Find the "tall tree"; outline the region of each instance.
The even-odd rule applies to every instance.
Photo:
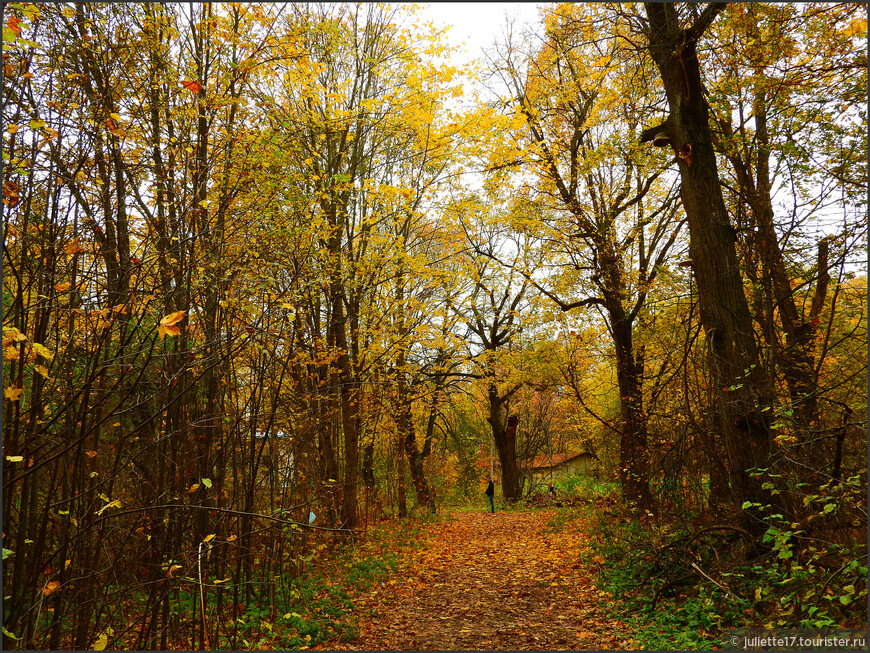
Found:
[[[736,252],[736,232],[725,207],[709,123],[709,110],[702,81],[698,43],[725,4],[709,3],[684,28],[686,7],[669,3],[646,3],[648,51],[659,71],[669,106],[669,116],[661,123],[644,131],[640,140],[671,148],[677,157],[681,181],[681,198],[687,217],[690,235],[689,253],[698,291],[700,315],[709,346],[709,370],[719,427],[725,443],[734,502],[741,506],[745,501],[758,502],[764,499],[760,481],[751,472],[766,465],[771,448],[771,411],[774,399],[772,382],[760,362],[751,313],[746,298]],[[764,526],[762,521],[749,520],[755,532]]]
[[[513,226],[537,235],[552,254],[555,271],[547,283],[533,283],[564,311],[584,308],[602,311],[614,347],[620,400],[620,477],[626,499],[645,511],[654,507],[649,485],[648,427],[644,403],[644,351],[636,332],[650,293],[676,242],[682,225],[675,200],[675,190],[664,174],[667,162],[642,154],[628,135],[637,133],[644,107],[654,100],[633,84],[642,73],[628,55],[626,46],[608,26],[599,7],[560,5],[545,14],[546,31],[542,45],[529,45],[526,53],[516,43],[509,43],[495,67],[513,99],[507,103],[515,109],[521,122],[509,133],[515,145],[507,159],[518,159],[537,175],[538,183],[525,191],[531,201],[517,208]]]
[[[837,210],[854,188],[866,185],[866,166],[850,164],[864,137],[855,95],[867,86],[861,63],[860,23],[863,11],[856,4],[820,8],[804,5],[732,4],[712,27],[716,40],[721,43],[710,62],[707,87],[710,92],[714,148],[726,159],[726,197],[735,215],[746,272],[752,281],[752,304],[767,346],[770,375],[780,370],[787,386],[795,428],[809,440],[820,425],[818,369],[814,347],[833,267],[850,228],[844,225],[842,237],[830,230],[815,238],[807,232],[823,213]],[[787,185],[795,192],[791,208],[774,202],[777,191]],[[817,252],[815,262],[804,254],[804,242]],[[826,144],[834,140],[842,144],[835,149]],[[826,33],[825,39],[814,38],[812,33]],[[797,284],[792,270],[801,270]]]

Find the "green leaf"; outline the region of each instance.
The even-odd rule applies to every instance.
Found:
[[[13,551],[9,549],[3,548],[2,551],[2,559],[5,560],[14,553]]]
[[[201,482],[205,487],[209,489],[212,487],[212,483],[211,479],[207,478],[201,478]]]
[[[18,640],[21,638],[16,636],[4,627],[2,627],[2,630],[3,634],[10,638],[14,640]]]
[[[16,35],[14,31],[8,27],[3,26],[2,42],[12,42],[16,40]]]

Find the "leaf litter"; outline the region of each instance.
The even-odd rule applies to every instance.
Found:
[[[555,511],[454,513],[441,523],[430,524],[425,532],[423,545],[401,574],[353,597],[359,622],[359,636],[352,642],[322,642],[316,649],[372,650],[625,650],[637,647],[623,623],[607,615],[608,593],[600,591],[595,582],[597,573],[588,545],[589,537],[580,520],[573,520],[570,528],[552,529]]]

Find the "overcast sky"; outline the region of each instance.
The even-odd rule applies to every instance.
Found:
[[[503,34],[506,16],[517,19],[518,23],[536,23],[538,19],[538,5],[547,3],[523,2],[460,3],[447,2],[443,3],[423,3],[423,15],[437,25],[453,26],[448,33],[449,43],[459,46],[464,42],[465,54],[464,61],[481,57],[483,48],[490,48]]]

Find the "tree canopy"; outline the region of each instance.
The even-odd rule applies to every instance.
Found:
[[[856,3],[564,3],[541,5],[539,23],[508,32],[475,67],[454,67],[446,36],[411,5],[367,3],[21,3],[2,4],[3,46],[3,478],[4,648],[238,648],[247,606],[287,601],[325,538],[354,539],[380,518],[426,511],[479,494],[478,484],[494,472],[503,499],[512,503],[540,492],[534,459],[582,452],[594,457],[597,479],[619,483],[619,498],[636,517],[675,525],[691,515],[732,526],[748,556],[773,550],[786,562],[801,544],[770,532],[811,535],[826,522],[831,528],[866,529],[866,443],[867,7]]]

